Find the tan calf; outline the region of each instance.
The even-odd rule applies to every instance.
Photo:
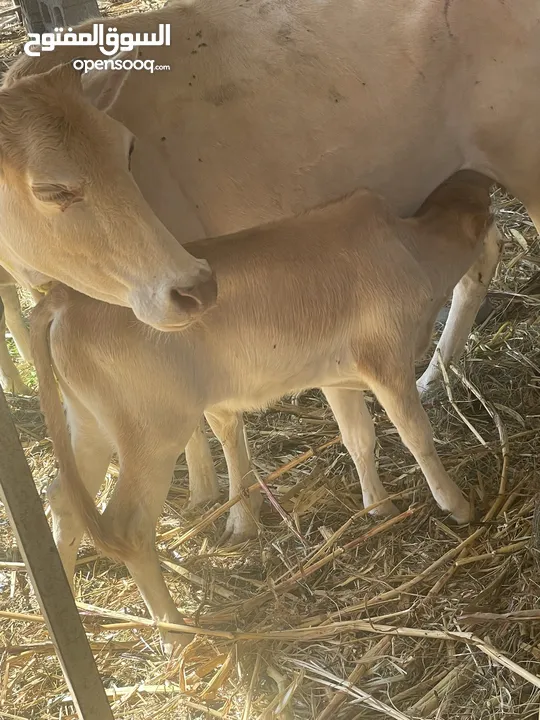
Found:
[[[155,548],[155,526],[167,495],[175,463],[205,412],[224,449],[231,477],[243,479],[250,473],[238,412],[261,407],[286,393],[312,387],[322,387],[357,466],[366,503],[388,497],[375,470],[373,425],[362,396],[365,388],[373,391],[422,469],[436,502],[460,523],[469,520],[469,507],[456,484],[447,475],[436,452],[429,423],[415,385],[414,362],[426,349],[436,315],[457,281],[480,254],[490,221],[488,183],[472,173],[458,174],[430,196],[415,219],[399,220],[383,198],[364,190],[291,219],[231,235],[190,244],[189,253],[207,260],[215,270],[219,289],[217,305],[182,334],[160,335],[136,320],[130,310],[103,304],[59,286],[34,310],[31,331],[43,407],[59,461],[59,474],[49,491],[56,541],[70,578],[85,526],[99,547],[125,561],[154,618],[179,622],[181,618],[165,586]],[[99,514],[92,500],[103,481],[113,450],[119,454],[120,477],[104,515]],[[67,429],[52,372],[52,362],[63,393],[71,435]],[[251,509],[255,517],[260,497]],[[179,637],[165,636],[166,644]]]
[[[20,355],[27,362],[32,363],[29,334],[21,314],[21,309],[14,278],[0,266],[0,382],[5,390],[19,394],[31,394],[30,390],[23,381],[10,355],[4,340],[7,324]]]

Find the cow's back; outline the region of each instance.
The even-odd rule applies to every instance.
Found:
[[[160,11],[104,21],[120,30],[152,30],[158,22],[171,22],[171,47],[143,48],[143,57],[171,66],[171,72],[132,72],[112,113],[141,138],[134,155],[134,173],[148,200],[184,243],[202,232],[194,221],[186,230],[186,212],[195,215],[208,235],[233,231],[295,212],[364,185],[387,195],[401,211],[412,212],[439,183],[462,166],[485,165],[485,158],[475,145],[478,131],[475,113],[490,106],[483,90],[497,61],[500,87],[508,85],[508,50],[532,13],[534,3],[523,1],[517,9],[499,1],[487,7],[479,0],[394,0],[384,3],[373,0],[245,0],[202,0],[189,4],[175,3]],[[81,53],[75,48],[63,48],[34,60],[24,59],[13,69],[11,77],[45,68]],[[166,162],[162,171],[155,163],[156,154]],[[147,171],[149,154],[153,156],[151,173]]]

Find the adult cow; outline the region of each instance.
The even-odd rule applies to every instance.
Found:
[[[202,235],[221,234],[269,221],[341,195],[363,184],[383,194],[403,213],[412,213],[438,184],[460,168],[474,168],[502,183],[525,203],[533,218],[540,216],[538,193],[540,171],[535,88],[540,71],[540,18],[535,0],[485,2],[478,0],[304,0],[198,0],[166,6],[163,10],[99,21],[122,32],[151,31],[160,23],[171,23],[171,47],[143,48],[142,56],[172,69],[162,73],[97,71],[83,75],[82,90],[85,96],[107,112],[137,136],[131,167],[142,194],[161,221],[182,244]],[[149,290],[161,272],[171,289],[171,268],[178,269],[187,256],[171,258],[169,239],[163,233],[119,232],[116,238],[101,231],[92,236],[74,237],[68,215],[82,211],[74,205],[56,225],[54,238],[11,238],[2,233],[0,256],[12,267],[42,272],[43,254],[49,253],[44,273],[98,298],[133,306],[140,319],[153,316],[128,293],[108,290],[119,280],[141,286],[148,305],[156,298]],[[446,362],[460,353],[499,256],[497,233],[492,232],[483,257],[456,288],[453,307],[439,347]],[[81,54],[80,48],[65,46],[35,58],[22,56],[6,75],[0,106],[8,93],[28,96],[31,91],[18,81],[29,74],[42,73]],[[47,183],[72,188],[64,167],[71,137],[66,133],[47,168]],[[96,143],[119,144],[112,134],[93,137],[87,129],[87,159],[97,152]],[[77,86],[79,81],[55,70],[40,81]],[[13,208],[6,199],[14,190],[1,187],[2,232]],[[420,383],[424,389],[438,372],[434,362]],[[85,56],[105,59],[97,47],[84,49]],[[28,141],[34,127],[21,127],[21,142]],[[136,216],[138,197],[125,200]],[[50,121],[51,107],[43,107],[44,121]]]

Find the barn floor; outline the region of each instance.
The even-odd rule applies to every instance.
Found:
[[[506,240],[505,255],[495,283],[494,314],[471,335],[465,358],[429,408],[442,461],[472,500],[479,521],[457,530],[436,507],[421,475],[380,409],[373,403],[379,440],[378,461],[382,477],[403,513],[391,523],[365,517],[352,463],[336,439],[337,427],[318,392],[309,392],[248,417],[248,432],[255,463],[262,479],[280,469],[270,486],[300,537],[267,504],[259,539],[232,549],[218,546],[226,515],[203,527],[200,515],[186,512],[186,469],[181,458],[159,529],[159,549],[170,589],[188,621],[203,630],[181,656],[168,661],[160,653],[158,635],[152,627],[114,628],[129,616],[148,617],[139,595],[125,568],[97,556],[88,544],[81,551],[76,583],[80,601],[89,606],[83,617],[117,720],[226,718],[230,720],[418,718],[500,720],[539,718],[540,698],[539,535],[532,530],[540,440],[540,397],[539,286],[524,295],[523,286],[540,265],[540,243],[520,204],[498,193],[495,199]],[[0,508],[0,718],[52,720],[76,717],[23,566],[8,564],[17,557],[8,523]],[[54,460],[36,398],[8,397],[33,474],[41,493],[54,473]],[[6,58],[21,50],[22,32],[5,29],[0,57]],[[102,6],[107,13],[149,9],[151,3]],[[225,465],[215,440],[211,440],[225,492]],[[26,380],[35,386],[32,368],[23,368]],[[114,480],[114,466],[102,500]]]

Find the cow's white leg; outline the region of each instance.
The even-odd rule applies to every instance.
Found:
[[[242,414],[213,409],[206,412],[207,419],[213,431],[223,447],[229,475],[229,494],[231,498],[256,481],[251,465]],[[230,511],[224,536],[230,544],[236,544],[249,538],[256,537],[258,530],[258,521],[262,500],[259,489],[233,506]]]
[[[91,414],[78,404],[66,403],[68,420],[71,432],[71,441],[76,463],[81,477],[90,494],[94,497],[104,480],[112,454],[112,445]],[[85,530],[77,514],[73,512],[65,484],[69,482],[69,478],[61,478],[58,474],[48,487],[47,493],[52,515],[54,537],[68,580],[72,584],[78,550]]]
[[[385,499],[388,495],[379,477],[376,466],[374,453],[376,442],[376,437],[372,418],[366,406],[363,392],[359,391],[328,387],[322,389],[328,401],[339,427],[343,442],[354,462],[358,473],[362,490],[363,502],[365,507]],[[397,507],[389,500],[370,513],[376,516],[385,516],[397,514]]]
[[[185,454],[189,475],[189,487],[190,491],[189,506],[191,508],[218,500],[220,496],[220,491],[208,439],[205,430],[204,417],[200,422],[185,448]]]
[[[435,352],[427,368],[417,382],[418,390],[422,396],[432,390],[440,379],[441,373],[438,358],[439,354],[445,365],[457,360],[461,355],[464,349],[475,318],[487,292],[490,283],[499,261],[502,249],[502,238],[497,227],[493,225],[485,238],[483,251],[481,255],[454,289],[450,312]]]
[[[170,486],[177,458],[182,448],[181,444],[175,449],[169,440],[158,435],[152,438],[149,431],[144,437],[130,436],[124,447],[119,447],[120,474],[113,495],[104,513],[104,521],[114,527],[116,534],[125,540],[130,549],[129,554],[121,558],[125,563],[142,596],[151,615],[155,620],[183,624],[184,620],[177,608],[169,592],[162,573],[155,543],[157,521],[162,511]],[[192,640],[192,635],[160,630],[163,649],[169,655],[177,645],[183,646]],[[197,422],[193,422],[188,432],[183,433],[184,425],[180,427],[184,446]]]
[[[413,372],[405,374],[397,369],[391,381],[383,383],[378,380],[371,381],[370,386],[398,431],[403,442],[416,459],[428,483],[434,498],[441,509],[450,512],[458,524],[470,521],[470,507],[458,487],[448,475],[439,458],[434,444],[432,429],[428,418],[423,408],[415,385]],[[391,377],[388,367],[386,377]]]
[[[20,355],[27,363],[33,363],[32,352],[31,354],[29,332],[22,317],[22,313],[16,287],[14,286],[2,286],[0,289],[0,296],[3,302],[5,310],[5,321],[12,335]]]
[[[5,339],[5,333],[6,329],[3,309],[0,303],[0,382],[4,390],[22,395],[32,394],[30,390],[23,381],[9,353]]]

